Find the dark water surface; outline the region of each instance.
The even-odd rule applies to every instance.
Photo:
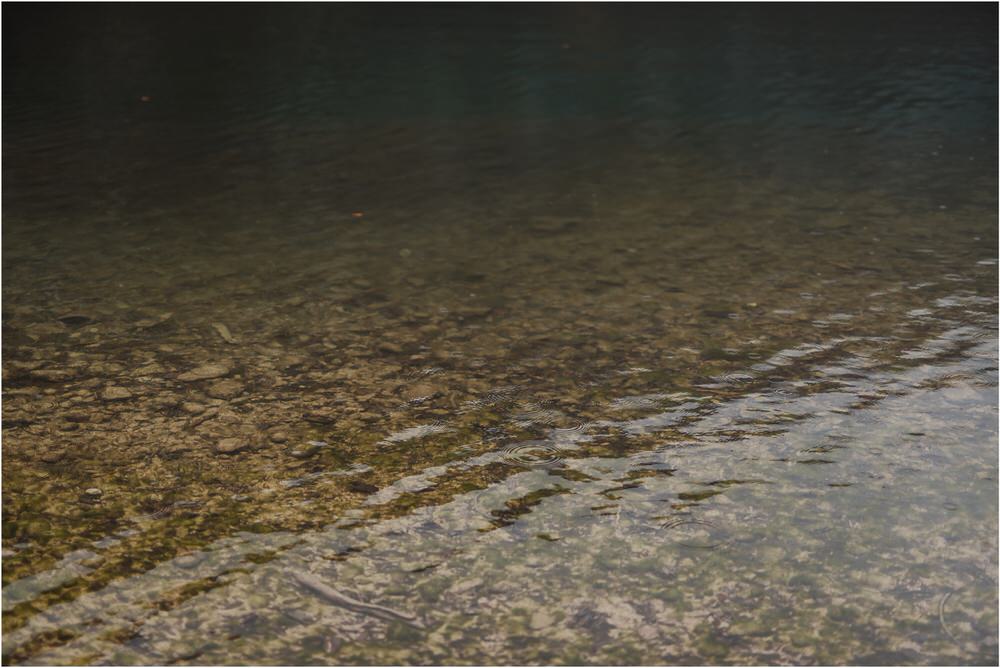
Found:
[[[3,7],[3,661],[10,664],[816,663],[995,664],[997,657],[997,5],[764,6],[26,6]]]

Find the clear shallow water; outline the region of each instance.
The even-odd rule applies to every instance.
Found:
[[[323,8],[254,11],[105,9],[60,16],[50,9],[6,8],[5,19],[48,36],[7,39],[4,102],[4,660],[18,663],[997,663],[996,203],[996,9],[923,9],[877,15],[842,9],[629,11],[573,7],[543,12],[393,12]],[[302,581],[329,585],[347,599],[325,597]]]

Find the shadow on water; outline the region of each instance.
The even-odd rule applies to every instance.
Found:
[[[576,6],[452,11],[313,6],[293,8],[135,7],[47,8],[8,5],[4,79],[3,654],[6,664],[829,663],[995,664],[997,659],[996,8],[737,8]]]

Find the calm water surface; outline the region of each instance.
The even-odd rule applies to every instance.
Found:
[[[386,6],[5,6],[3,108],[3,661],[8,664],[727,664],[997,664],[997,6],[953,6],[390,7]]]

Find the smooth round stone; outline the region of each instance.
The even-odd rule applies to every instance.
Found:
[[[435,396],[443,391],[441,387],[428,383],[418,383],[406,388],[403,392],[403,398],[407,401],[415,401],[419,399],[423,399]]]
[[[203,561],[206,556],[202,553],[195,553],[178,556],[180,557],[175,558],[174,563],[178,566],[186,569],[195,567]]]
[[[208,396],[219,399],[229,399],[237,396],[243,392],[243,384],[235,380],[222,380],[212,384],[207,391]]]
[[[218,454],[233,454],[241,451],[247,448],[248,444],[244,440],[237,438],[227,438],[219,441],[216,445],[215,449]]]
[[[291,450],[290,455],[295,458],[304,459],[313,455],[318,451],[320,446],[311,443],[298,446]]]
[[[129,399],[134,395],[127,389],[119,386],[110,386],[105,388],[101,395],[104,400],[109,401],[113,401]]]

